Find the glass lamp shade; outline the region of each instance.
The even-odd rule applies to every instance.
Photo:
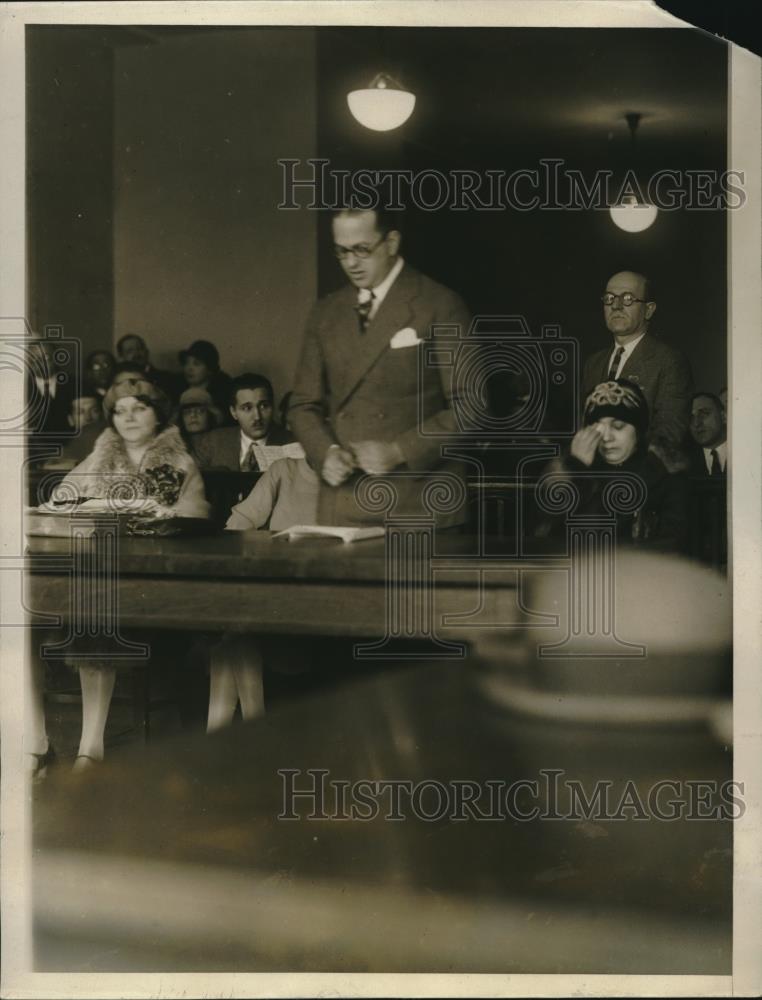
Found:
[[[657,217],[658,209],[653,205],[639,203],[636,197],[631,194],[623,198],[621,203],[610,208],[611,219],[619,228],[627,232],[634,233],[641,232],[650,227]]]
[[[347,103],[352,114],[359,123],[373,131],[388,131],[401,126],[412,114],[416,100],[415,95],[408,91],[389,85],[383,75],[379,75],[369,88],[352,91],[347,96]]]

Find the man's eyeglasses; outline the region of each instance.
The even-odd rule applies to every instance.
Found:
[[[643,303],[647,300],[635,297],[631,292],[626,292],[619,295],[609,292],[602,295],[601,300],[604,305],[608,307],[616,306],[618,304],[627,307],[632,306],[635,302]]]
[[[375,243],[371,245],[365,244],[358,244],[351,247],[346,247],[334,244],[333,251],[337,259],[342,260],[346,258],[350,254],[359,259],[366,259],[387,239],[385,234]]]

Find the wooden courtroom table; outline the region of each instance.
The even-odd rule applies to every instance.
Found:
[[[191,630],[224,630],[355,637],[381,637],[384,633],[387,569],[383,538],[347,544],[330,539],[273,540],[268,531],[218,533],[204,537],[141,538],[120,536],[115,559],[120,626]],[[470,537],[453,535],[438,537],[435,548],[436,620],[446,615],[463,615],[464,628],[451,623],[443,629],[450,636],[456,632],[462,636],[479,623],[521,622],[515,594],[519,574],[529,569],[528,564],[509,559],[491,562],[485,574],[483,561],[472,555],[475,543]],[[68,538],[30,537],[28,541],[27,607],[32,613],[71,615],[72,543]],[[419,635],[428,630],[418,617],[411,627]],[[420,578],[420,563],[411,563],[413,578]]]

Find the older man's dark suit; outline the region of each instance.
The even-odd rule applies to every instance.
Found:
[[[240,428],[237,424],[235,427],[222,427],[207,432],[199,437],[195,444],[196,452],[201,470],[222,469],[240,471],[240,451],[241,445]],[[293,435],[287,430],[273,423],[266,439],[261,443],[267,446],[285,445],[294,441]]]
[[[329,447],[336,442],[346,448],[364,440],[398,443],[405,461],[400,471],[417,473],[416,477],[390,475],[397,491],[395,514],[426,511],[421,502],[421,489],[435,470],[461,471],[459,464],[442,465],[441,448],[456,432],[457,390],[452,385],[452,369],[423,366],[419,388],[420,343],[393,349],[390,342],[400,330],[414,331],[418,339],[429,338],[432,326],[448,326],[466,335],[470,318],[466,306],[456,294],[405,264],[364,333],[359,332],[356,312],[357,290],[348,285],[317,303],[309,319],[289,411],[290,423],[314,467],[321,470]],[[323,524],[364,524],[382,521],[383,513],[371,513],[355,503],[354,490],[358,477],[357,473],[338,488],[321,482],[318,519]],[[441,514],[437,519],[440,527],[463,522],[462,511]]]
[[[693,381],[689,362],[682,353],[650,335],[646,334],[632,352],[618,376],[639,384],[648,403],[650,416],[649,439],[675,447],[683,446],[689,425]],[[597,384],[607,380],[609,364],[613,347],[610,345],[588,358],[583,368],[583,389],[585,398]]]

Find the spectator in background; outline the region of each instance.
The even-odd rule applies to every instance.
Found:
[[[136,334],[126,334],[118,340],[116,347],[117,355],[120,362],[135,365],[140,374],[159,387],[172,402],[176,402],[183,388],[183,379],[177,374],[155,368],[151,365],[149,351],[145,341],[142,337]]]
[[[188,388],[181,395],[179,399],[179,412],[177,420],[181,435],[191,455],[197,460],[196,445],[201,436],[207,432],[216,428],[222,423],[222,415],[214,405],[212,398],[206,390],[201,388]]]
[[[75,431],[80,431],[84,428],[101,420],[101,410],[99,400],[94,396],[90,396],[82,395],[72,400],[68,422]]]
[[[48,469],[69,470],[84,459],[92,450],[95,441],[106,426],[99,397],[82,395],[73,399],[67,419],[70,427],[75,431],[75,436],[65,444],[61,458],[52,459],[46,462],[44,467]]]
[[[583,369],[583,393],[586,398],[599,383],[621,378],[636,383],[644,394],[650,413],[649,443],[655,444],[666,452],[674,452],[685,447],[690,415],[690,401],[692,390],[692,377],[689,363],[683,354],[649,333],[649,324],[656,310],[648,278],[636,272],[622,271],[610,277],[602,297],[604,322],[613,339],[611,344],[588,358]]]
[[[183,388],[202,388],[208,392],[217,408],[224,416],[224,422],[231,423],[228,413],[231,385],[231,377],[220,369],[218,349],[211,343],[204,340],[197,340],[191,344],[189,348],[179,352],[179,360],[182,367]]]
[[[727,463],[727,435],[725,409],[719,397],[707,392],[701,392],[694,395],[691,404],[691,413],[690,432],[695,446],[690,468],[691,473],[695,475],[709,475],[715,477],[722,477],[726,475]]]
[[[273,421],[274,397],[272,385],[267,377],[253,373],[246,373],[232,380],[231,385],[229,411],[237,427],[224,427],[211,431],[199,438],[196,444],[196,451],[202,469],[222,469],[251,472],[264,471],[278,458],[286,456],[271,453],[273,446],[283,446],[293,442],[293,436]]]
[[[97,350],[90,353],[85,360],[84,371],[84,389],[87,394],[97,396],[102,404],[105,396],[112,383],[116,368],[116,361],[110,352],[102,350]]]
[[[60,443],[70,438],[72,425],[69,421],[74,389],[68,376],[58,369],[51,343],[40,337],[34,337],[29,341],[26,351],[27,378],[26,383],[26,400],[28,428],[32,445]]]

